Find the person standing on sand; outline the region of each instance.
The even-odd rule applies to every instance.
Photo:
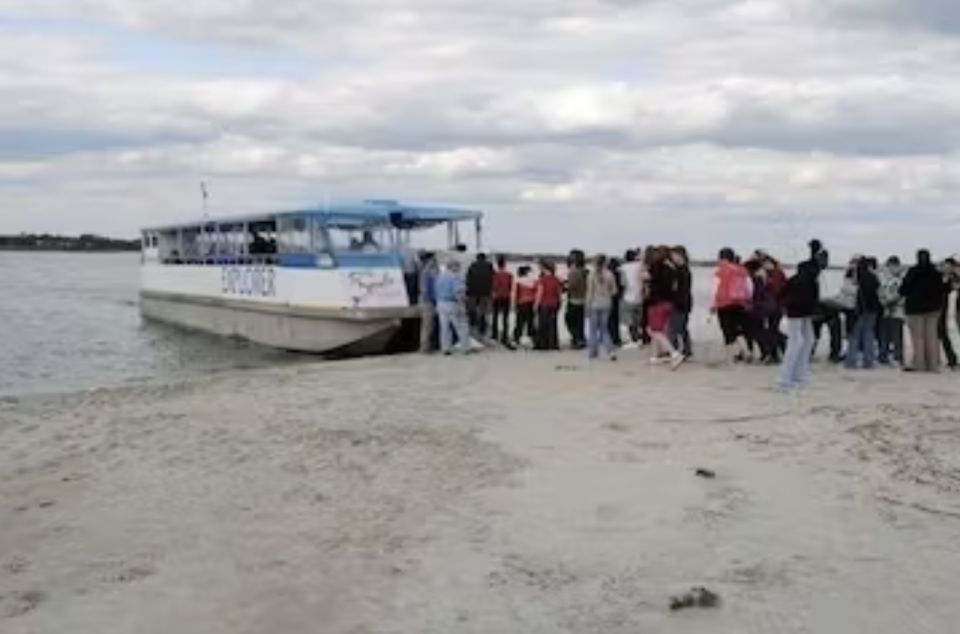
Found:
[[[903,298],[900,294],[900,289],[906,273],[897,256],[891,256],[887,260],[879,275],[880,285],[880,298],[883,310],[880,327],[878,362],[883,365],[889,364],[891,353],[894,361],[902,366],[904,362],[904,325],[905,315]]]
[[[955,275],[956,267],[956,263],[952,258],[948,258],[944,263],[942,269],[944,281],[943,282],[943,304],[938,324],[938,336],[941,342],[947,361],[948,367],[952,370],[957,370],[958,366],[958,359],[951,340],[948,327],[948,319],[950,296],[957,286],[959,281]]]
[[[445,271],[437,275],[434,283],[440,332],[440,346],[444,355],[450,355],[452,346],[451,338],[452,330],[456,332],[458,349],[462,353],[469,353],[471,344],[466,308],[466,291],[464,282],[460,276],[460,263],[456,260],[452,260],[448,263]]]
[[[641,258],[642,266],[641,278],[643,281],[643,287],[640,332],[641,334],[640,344],[644,346],[648,345],[652,342],[649,332],[647,321],[649,314],[649,294],[651,258],[655,251],[654,245],[649,245],[642,251],[643,257]]]
[[[643,296],[643,265],[638,259],[636,250],[631,249],[626,251],[624,258],[625,261],[621,268],[621,275],[624,287],[622,307],[622,313],[627,323],[629,335],[632,343],[637,344],[641,338],[641,319]]]
[[[594,359],[598,357],[600,345],[604,348],[611,361],[616,359],[615,349],[611,339],[609,325],[611,308],[617,291],[617,284],[613,273],[609,270],[607,260],[604,255],[598,255],[595,260],[594,267],[588,274],[585,300],[588,313],[589,330],[587,336],[588,340],[589,358]]]
[[[736,256],[731,248],[723,248],[719,254],[718,263],[714,276],[713,302],[711,311],[717,315],[727,352],[728,361],[747,360],[749,356],[747,337],[750,330],[748,311],[753,293],[750,277],[745,268],[736,262]]]
[[[434,346],[433,342],[435,323],[437,318],[435,285],[438,272],[437,260],[433,253],[428,252],[421,255],[421,267],[418,286],[419,294],[419,303],[421,322],[419,351],[425,354],[431,352]]]
[[[905,299],[905,310],[913,348],[913,357],[910,367],[903,368],[907,371],[930,372],[938,372],[940,368],[938,325],[943,306],[943,277],[940,271],[933,265],[929,250],[923,249],[917,252],[917,264],[908,270],[900,289],[901,294]]]
[[[689,317],[693,307],[692,288],[692,274],[690,269],[688,253],[685,247],[678,245],[671,248],[670,257],[674,265],[676,282],[670,328],[670,336],[671,342],[688,360],[692,355],[692,344],[689,329]]]
[[[513,295],[514,275],[508,270],[506,259],[502,254],[497,259],[497,270],[494,274],[492,282],[493,316],[491,333],[493,338],[500,341],[504,346],[509,346],[509,323],[511,308],[511,299]]]
[[[783,309],[780,300],[787,281],[787,277],[779,261],[764,251],[760,251],[761,261],[764,270],[768,294],[771,299],[771,306],[772,312],[769,313],[765,327],[774,342],[774,350],[773,361],[778,362],[785,351],[786,345],[786,338],[780,329],[783,318]]]
[[[536,340],[535,327],[535,312],[534,308],[537,294],[537,280],[533,277],[530,266],[519,266],[515,288],[514,304],[516,308],[515,326],[513,336],[514,343],[519,345],[525,333],[530,340],[532,346]]]
[[[481,338],[486,336],[488,318],[491,311],[491,299],[494,269],[484,253],[478,253],[474,262],[470,265],[466,277],[466,284],[467,312],[470,326]]]
[[[875,361],[877,323],[882,307],[879,295],[880,283],[874,271],[876,267],[876,259],[863,257],[858,260],[855,271],[857,291],[855,310],[855,320],[850,337],[845,365],[847,369],[856,369],[862,358],[863,369],[872,369]]]
[[[771,295],[770,291],[767,286],[765,271],[760,260],[752,258],[743,265],[750,276],[753,292],[752,298],[747,311],[749,326],[747,330],[748,335],[747,342],[752,356],[755,343],[759,349],[761,362],[773,364],[776,353],[776,340],[767,328],[769,317],[775,303],[775,297]]]
[[[535,302],[535,309],[537,316],[537,324],[536,328],[537,340],[536,348],[540,350],[559,350],[559,343],[557,329],[557,318],[562,298],[562,284],[556,276],[553,263],[541,260],[541,273],[537,283]]]
[[[588,273],[586,267],[585,254],[581,251],[576,249],[570,252],[567,262],[568,268],[566,288],[567,296],[565,319],[566,326],[571,338],[571,345],[573,349],[581,349],[587,345],[584,332],[586,285]]]
[[[607,266],[615,281],[616,287],[616,292],[613,297],[608,319],[608,329],[611,341],[613,346],[618,349],[623,345],[621,333],[621,306],[625,288],[621,273],[621,265],[619,260],[611,257],[608,261]]]
[[[788,280],[782,291],[780,298],[787,317],[787,344],[777,381],[778,388],[785,391],[803,387],[810,383],[810,362],[815,341],[813,323],[813,319],[819,304],[819,267],[815,262],[805,261],[799,265],[797,273]]]
[[[651,248],[647,302],[647,329],[653,345],[653,355],[650,363],[658,363],[663,360],[660,355],[664,353],[669,355],[669,360],[673,369],[678,368],[685,360],[684,355],[674,347],[669,338],[671,316],[674,309],[673,305],[676,289],[676,278],[674,269],[667,262],[670,253],[666,246]]]

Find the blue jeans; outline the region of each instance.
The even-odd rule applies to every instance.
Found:
[[[880,347],[878,357],[878,361],[882,364],[888,363],[892,352],[893,358],[896,362],[902,364],[904,361],[903,349],[904,339],[904,319],[892,317],[882,317],[880,327]]]
[[[602,309],[590,308],[588,317],[589,321],[588,341],[589,355],[589,359],[597,358],[600,345],[603,345],[608,355],[613,353],[613,347],[609,327],[610,309]]]
[[[846,357],[845,364],[848,369],[854,369],[858,367],[858,362],[862,356],[864,369],[869,369],[873,368],[876,356],[876,330],[878,314],[874,313],[861,313],[854,323],[853,329],[849,337],[848,349]]]
[[[690,313],[675,309],[671,314],[670,329],[670,340],[674,347],[686,356],[692,355],[692,346],[688,326]]]
[[[437,303],[437,313],[439,324],[441,350],[445,353],[449,353],[452,347],[451,336],[451,328],[455,330],[458,340],[458,346],[461,352],[468,352],[470,348],[470,339],[468,318],[465,309],[457,302],[441,302]]]
[[[810,360],[815,342],[813,320],[809,317],[787,319],[787,345],[777,382],[780,388],[787,389],[808,385],[810,378]]]

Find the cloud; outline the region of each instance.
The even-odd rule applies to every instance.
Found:
[[[718,242],[785,245],[803,232],[836,233],[838,239],[882,241],[863,225],[912,228],[954,222],[948,210],[960,187],[960,80],[955,78],[960,42],[953,34],[958,11],[946,2],[830,0],[547,0],[468,2],[464,0],[209,1],[190,4],[153,0],[0,0],[0,218],[0,230],[75,228],[118,233],[193,213],[200,179],[209,182],[222,211],[308,204],[328,196],[412,198],[487,207],[493,216],[489,234],[506,248],[566,249],[574,241],[590,248],[625,247],[650,234],[712,252]],[[943,234],[930,237],[948,249]]]

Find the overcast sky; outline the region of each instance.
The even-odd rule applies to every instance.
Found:
[[[488,211],[487,233],[493,248],[563,250],[573,246],[612,252],[648,242],[686,243],[701,257],[726,244],[745,250],[765,245],[791,259],[801,252],[806,238],[816,234],[841,255],[855,251],[908,254],[922,244],[942,254],[960,249],[960,1],[948,0],[198,0],[0,0],[0,232],[47,231],[134,235],[137,227],[199,216],[201,180],[208,182],[214,214],[315,205],[328,198],[384,198],[463,205]]]

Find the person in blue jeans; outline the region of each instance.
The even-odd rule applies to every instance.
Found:
[[[436,307],[439,324],[440,344],[443,355],[450,355],[452,346],[451,335],[451,329],[456,331],[458,342],[458,348],[461,353],[466,353],[470,351],[470,343],[469,326],[466,309],[466,291],[464,282],[460,275],[460,263],[454,259],[448,263],[445,271],[436,276],[434,283],[434,292],[436,300]]]
[[[614,275],[607,266],[607,258],[603,255],[597,255],[593,269],[587,277],[585,303],[588,313],[589,328],[588,335],[589,358],[594,359],[598,357],[601,344],[611,360],[616,360],[615,349],[613,345],[609,327],[609,320],[614,299],[618,292],[618,287]]]
[[[857,295],[856,306],[856,318],[850,335],[845,363],[847,369],[856,369],[861,360],[863,369],[873,369],[875,362],[877,350],[876,342],[877,324],[882,308],[879,294],[880,288],[879,280],[875,272],[877,265],[876,259],[864,257],[859,259],[856,266]]]
[[[807,386],[810,380],[810,360],[815,341],[813,322],[820,301],[818,280],[820,268],[811,260],[800,264],[797,273],[786,282],[781,297],[787,317],[787,344],[777,381],[778,388],[786,391]]]

